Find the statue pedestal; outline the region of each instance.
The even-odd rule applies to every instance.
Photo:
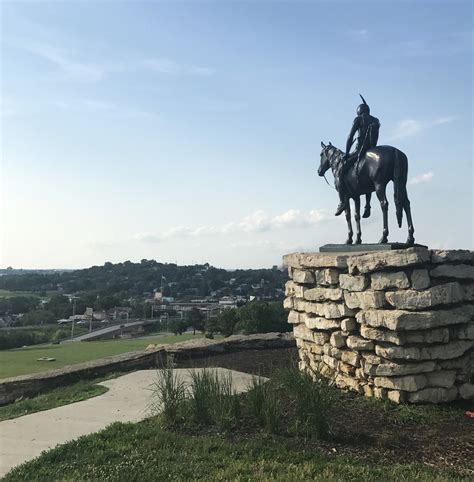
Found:
[[[319,252],[347,253],[351,254],[378,251],[387,251],[396,250],[407,249],[411,247],[417,247],[426,248],[428,247],[420,244],[409,245],[404,243],[393,242],[393,243],[380,244],[376,243],[356,244],[349,245],[347,244],[327,244],[319,248]]]

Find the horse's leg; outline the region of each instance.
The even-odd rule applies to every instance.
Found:
[[[361,234],[360,215],[360,198],[361,197],[357,196],[354,198],[355,210],[355,217],[357,232],[356,240],[355,243],[357,244],[361,244],[362,242]]]
[[[363,215],[363,218],[367,218],[370,217],[371,212],[371,208],[370,204],[371,200],[371,193],[367,193],[369,194],[366,194],[366,202]]]
[[[386,197],[386,187],[385,183],[380,185],[376,186],[376,194],[380,203],[382,209],[383,217],[383,233],[382,237],[379,242],[380,244],[384,244],[388,242],[388,236],[389,232],[388,227],[388,201]]]
[[[345,215],[348,228],[348,237],[345,244],[352,244],[353,242],[353,232],[351,218],[350,199],[347,199],[347,201],[345,211]]]
[[[414,228],[412,220],[411,210],[410,206],[410,202],[407,195],[405,197],[404,205],[403,207],[406,214],[407,221],[408,227],[408,233],[407,244],[409,245],[413,245],[415,241],[414,234]]]

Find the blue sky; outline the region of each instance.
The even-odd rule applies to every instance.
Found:
[[[473,248],[472,91],[472,3],[459,1],[309,2],[1,2],[1,85],[2,237],[0,265],[33,268],[60,267],[71,268],[144,258],[183,264],[207,262],[226,268],[280,265],[283,253],[298,250],[315,250],[322,244],[346,240],[345,219],[333,217],[338,196],[317,175],[321,140],[343,147],[362,93],[381,122],[380,144],[394,144],[409,157],[411,198],[417,241],[432,247]],[[376,242],[381,236],[381,209],[374,197],[372,216],[362,224],[364,242]],[[390,241],[406,240],[406,227],[396,228],[390,187]]]

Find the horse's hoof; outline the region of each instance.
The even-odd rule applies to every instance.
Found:
[[[369,218],[371,213],[370,207],[369,209],[365,209],[362,217],[365,218]]]
[[[353,240],[349,238],[349,239],[346,240],[345,244],[350,245],[354,244],[353,243]]]
[[[409,246],[413,246],[415,244],[415,240],[414,237],[408,237],[407,241],[406,242],[407,245]]]
[[[361,238],[357,238],[355,244],[362,244],[362,239]]]
[[[386,237],[382,237],[379,242],[379,244],[387,244],[388,242],[388,238]]]

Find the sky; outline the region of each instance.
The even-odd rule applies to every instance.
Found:
[[[416,241],[434,248],[473,248],[473,4],[469,1],[284,1],[169,1],[65,1],[57,2],[0,1],[1,93],[1,226],[0,267],[29,268],[79,268],[111,262],[147,259],[184,264],[206,263],[229,269],[280,266],[282,254],[295,251],[316,251],[322,244],[345,242],[347,231],[344,217],[333,217],[339,197],[317,174],[322,140],[343,148],[362,94],[381,123],[379,144],[395,145],[409,158],[409,186]],[[377,242],[382,234],[381,208],[374,195],[371,218],[361,224],[364,242]],[[404,241],[408,235],[405,222],[401,230],[395,223],[393,191],[389,186],[390,241]]]

